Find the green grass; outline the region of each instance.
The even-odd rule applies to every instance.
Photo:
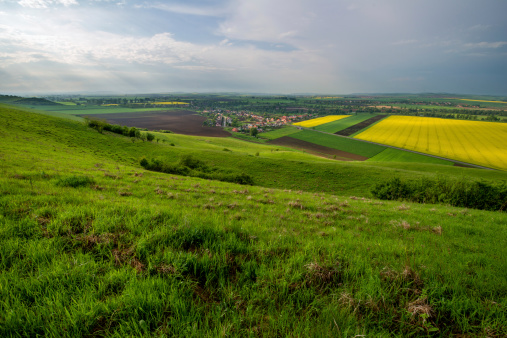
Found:
[[[300,129],[291,126],[287,126],[279,129],[268,132],[262,133],[259,134],[260,137],[271,140],[286,136],[292,135],[292,134],[300,132]]]
[[[373,157],[387,148],[385,147],[358,141],[353,139],[337,136],[309,130],[305,130],[299,133],[291,135],[291,137],[295,138],[316,144],[340,150],[359,155],[367,157]]]
[[[191,137],[172,134],[156,134],[174,142],[144,143],[113,134],[100,134],[80,123],[1,106],[0,120],[0,337],[23,336],[120,336],[307,336],[324,337],[365,335],[370,336],[503,336],[507,334],[506,296],[507,214],[441,206],[394,202],[382,202],[367,198],[368,184],[390,176],[409,177],[432,176],[430,168],[445,168],[449,177],[460,173],[465,180],[482,175],[499,180],[507,174],[429,164],[406,163],[406,168],[384,168],[375,163],[338,163],[261,144],[249,144],[240,140]],[[248,167],[262,186],[244,186],[145,171],[137,164],[140,155],[157,156],[176,160],[185,153],[198,154],[203,161],[237,169]],[[363,198],[351,196],[352,188],[328,190],[334,182],[361,185]],[[286,189],[289,178],[302,189],[305,182],[310,192]],[[417,166],[423,166],[428,172],[417,172]],[[286,158],[271,157],[282,153]]]
[[[391,148],[387,148],[384,150],[366,161],[383,162],[404,162],[427,163],[447,165],[453,165],[453,162],[445,160],[413,153],[411,152]]]
[[[54,102],[62,105],[72,106],[74,106],[78,105],[74,102],[65,101],[63,102]]]
[[[313,129],[320,131],[330,133],[335,133],[345,129],[361,122],[377,115],[378,114],[357,114],[359,115],[354,115],[343,119],[317,126]]]

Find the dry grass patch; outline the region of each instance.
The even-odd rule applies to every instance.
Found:
[[[410,206],[408,206],[404,204],[401,205],[396,208],[396,209],[400,211],[410,210]]]
[[[432,310],[431,306],[427,304],[427,297],[422,297],[424,298],[418,299],[407,304],[406,309],[412,316],[421,316],[423,318],[423,322],[427,322],[426,321],[431,315],[433,310]]]
[[[301,209],[301,210],[305,209],[305,208],[302,203],[298,200],[294,201],[290,201],[288,204],[289,207],[297,209]]]

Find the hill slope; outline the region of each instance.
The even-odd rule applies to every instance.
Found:
[[[220,336],[349,336],[359,334],[391,336],[460,334],[498,336],[507,334],[505,309],[507,305],[506,214],[500,213],[375,200],[315,191],[318,180],[304,170],[321,176],[321,190],[328,189],[329,178],[338,173],[361,183],[368,175],[395,172],[410,176],[415,171],[323,161],[300,153],[300,161],[269,158],[270,147],[250,148],[238,142],[232,152],[223,152],[224,144],[197,140],[169,134],[167,138],[177,145],[135,142],[120,136],[98,133],[81,124],[4,107],[0,113],[0,158],[0,335],[94,336]],[[248,170],[263,187],[238,185],[143,171],[137,163],[141,155],[173,158],[190,151],[209,163],[233,170]],[[297,187],[305,188],[303,178],[314,184],[308,187],[312,192],[278,190],[270,187],[288,185],[291,177]],[[247,156],[264,148],[267,156]],[[196,150],[194,142],[209,148]],[[261,179],[269,171],[275,178]],[[443,165],[448,173],[456,173]]]

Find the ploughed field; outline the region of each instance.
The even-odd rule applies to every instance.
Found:
[[[390,116],[356,136],[356,138],[439,156],[507,171],[507,125],[500,123],[473,121],[454,120],[435,118],[400,116]]]
[[[175,133],[187,135],[217,137],[227,137],[231,134],[219,127],[210,127],[202,125],[206,118],[195,114],[195,112],[186,110],[172,110],[170,111],[160,111],[137,113],[98,114],[93,115],[94,118],[103,119],[112,124],[122,125],[130,127],[143,128],[151,130],[169,130]]]

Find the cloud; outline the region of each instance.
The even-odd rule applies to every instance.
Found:
[[[137,8],[152,8],[174,13],[180,14],[184,14],[200,16],[223,16],[226,12],[225,8],[217,6],[212,7],[194,6],[170,3],[145,3],[141,5],[136,5]]]
[[[471,26],[467,28],[468,31],[475,32],[482,32],[490,30],[492,27],[491,25],[477,24],[472,26]]]
[[[56,5],[63,5],[65,6],[78,5],[78,2],[75,0],[18,0],[18,4],[24,7],[33,8],[48,8],[49,6]]]
[[[494,49],[502,47],[507,45],[507,42],[505,41],[500,41],[496,42],[487,42],[469,43],[465,43],[464,46],[466,48],[492,48]]]
[[[414,44],[418,42],[417,40],[411,39],[409,40],[402,40],[391,43],[391,45],[405,45]]]
[[[501,78],[505,78],[507,67],[505,53],[507,24],[504,18],[507,5],[496,0],[483,0],[485,5],[478,6],[475,0],[378,1],[372,0],[174,0],[169,1],[71,0],[0,0],[4,13],[0,26],[0,70],[17,79],[19,74],[34,87],[48,86],[46,79],[51,79],[51,88],[88,85],[94,88],[109,85],[129,91],[134,87],[167,90],[199,89],[250,90],[261,92],[322,92],[411,91],[427,88],[458,92],[465,82],[472,83],[483,92],[490,88],[506,88],[504,83],[473,80],[484,70],[486,61],[478,55],[488,57],[488,65],[495,69]],[[55,7],[59,10],[34,10]]]

